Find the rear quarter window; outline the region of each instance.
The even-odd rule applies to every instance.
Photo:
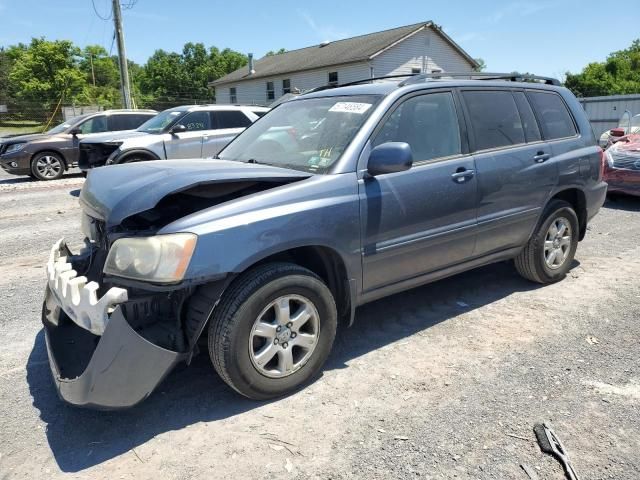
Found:
[[[545,140],[550,140],[571,137],[576,135],[577,133],[574,121],[563,100],[558,94],[549,92],[538,92],[528,91],[527,95],[531,102],[540,123]]]

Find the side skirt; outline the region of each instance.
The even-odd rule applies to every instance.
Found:
[[[445,268],[440,270],[421,275],[389,285],[365,292],[359,298],[358,306],[397,293],[414,288],[448,277],[482,266],[510,259],[516,257],[522,249],[522,247],[508,249]]]

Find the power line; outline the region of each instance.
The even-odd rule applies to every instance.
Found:
[[[95,4],[95,0],[91,0],[92,5],[95,13],[101,20],[106,21],[110,20],[111,19],[113,14],[112,10],[110,10],[108,18],[100,14]]]

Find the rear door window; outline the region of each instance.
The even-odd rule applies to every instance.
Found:
[[[214,128],[219,129],[244,128],[248,126],[253,122],[242,112],[238,110],[220,110],[211,112],[214,119]]]
[[[448,92],[442,92],[417,96],[410,98],[402,103],[386,120],[373,141],[374,147],[383,143],[392,142],[406,142],[411,146],[414,161],[417,162],[456,155],[461,153],[461,144],[458,120],[452,95]]]
[[[510,91],[463,91],[462,94],[469,114],[475,145],[475,150],[484,150],[526,143],[522,122],[514,99]]]
[[[558,94],[547,92],[537,92],[529,91],[527,94],[530,100],[540,122],[545,140],[550,140],[571,137],[577,134],[576,128],[573,119],[564,102]]]
[[[109,130],[114,131],[128,130],[132,130],[137,128],[143,123],[153,117],[151,116],[142,115],[136,114],[113,114],[109,116]]]

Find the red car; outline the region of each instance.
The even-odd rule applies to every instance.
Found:
[[[629,134],[619,139],[608,148],[604,153],[606,160],[604,163],[604,174],[603,178],[609,185],[608,192],[617,192],[631,195],[640,196],[640,134]]]

